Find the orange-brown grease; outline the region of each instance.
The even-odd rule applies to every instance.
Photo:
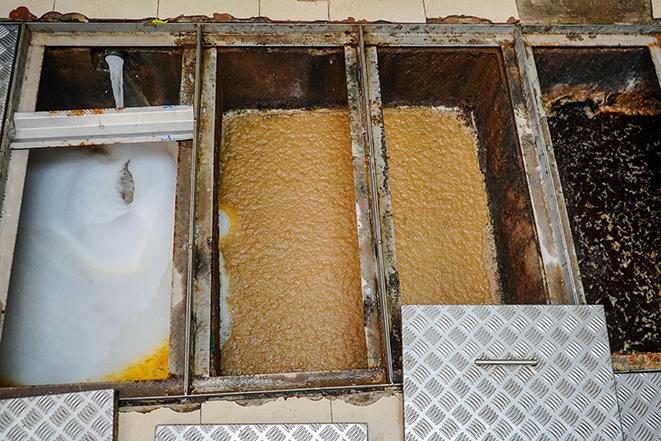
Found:
[[[384,108],[384,123],[388,154],[395,232],[396,254],[402,302],[408,304],[485,304],[497,302],[496,283],[497,272],[493,257],[494,243],[489,217],[484,177],[479,168],[476,137],[464,122],[463,115],[459,111],[427,107]]]
[[[229,337],[221,349],[221,370],[224,375],[356,369],[366,367],[366,354],[358,245],[348,112],[344,110],[247,111],[228,113],[223,116],[219,202],[230,221],[229,233],[222,237],[219,245],[229,283],[227,306],[231,320]]]

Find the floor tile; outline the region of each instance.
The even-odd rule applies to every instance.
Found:
[[[328,10],[328,0],[261,0],[260,13],[262,17],[266,17],[275,21],[305,21],[328,20],[329,15]]]
[[[182,2],[179,0],[159,0],[158,16],[162,19],[171,18],[181,15],[200,15],[212,17],[214,13],[223,14],[229,14],[236,18],[250,18],[259,16],[259,0],[196,0],[193,2]]]
[[[354,20],[359,21],[363,20],[370,21],[374,21],[381,20],[395,22],[418,22],[422,23],[426,21],[423,4],[422,0],[330,0],[330,20],[335,21]]]
[[[63,394],[46,395],[23,398],[0,400],[0,439],[7,441],[37,440],[42,441],[76,441],[83,440],[112,441],[114,437],[115,392],[111,389]]]
[[[202,415],[201,420],[202,424],[263,423],[331,423],[330,400],[326,399],[313,400],[308,398],[294,398],[281,398],[259,405],[244,406],[231,401],[209,401],[202,404]]]
[[[152,17],[156,17],[157,7],[157,0],[115,0],[111,1],[103,0],[88,0],[84,1],[76,0],[55,0],[55,11],[65,14],[74,12],[82,14],[91,19],[139,19]]]
[[[511,17],[518,18],[518,13],[516,4],[516,0],[492,0],[488,1],[472,0],[424,0],[425,7],[425,11],[427,18],[441,18],[453,15],[473,16],[490,20],[496,23],[504,23]]]
[[[376,401],[369,404],[354,404],[347,402],[340,398],[332,400],[332,415],[334,423],[363,422],[368,424],[368,433],[369,441],[403,441],[404,437],[403,430],[403,399],[401,393],[397,393],[390,396],[385,396],[380,398]],[[369,394],[361,394],[350,397],[354,400],[362,395],[369,399]]]
[[[140,441],[153,440],[156,426],[162,424],[200,424],[201,414],[199,409],[185,412],[185,411],[180,412],[170,408],[159,408],[148,412],[144,412],[130,411],[126,412],[120,411],[118,419],[118,441]]]
[[[53,11],[53,8],[55,0],[27,0],[13,1],[4,1],[0,2],[0,17],[9,17],[10,12],[21,6],[26,7],[34,15],[38,18],[45,14],[45,13]]]

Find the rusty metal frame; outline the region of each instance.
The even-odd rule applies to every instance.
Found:
[[[351,25],[279,25],[257,24],[206,24],[204,28],[203,94],[201,112],[208,112],[208,118],[202,117],[203,127],[199,133],[206,138],[201,144],[205,163],[201,163],[197,190],[200,206],[205,208],[196,212],[196,243],[200,245],[196,252],[198,261],[196,278],[200,280],[194,292],[194,335],[192,395],[215,393],[221,394],[251,391],[258,393],[283,391],[302,388],[347,387],[354,385],[387,385],[384,363],[390,353],[383,346],[383,334],[374,237],[369,175],[370,171],[366,164],[369,131],[365,129],[367,118],[365,111],[362,72],[360,67],[359,38],[359,27]],[[216,47],[343,47],[345,58],[345,69],[352,142],[352,157],[360,258],[367,352],[367,369],[332,372],[299,372],[253,375],[223,376],[217,369],[218,347],[212,308],[218,307],[212,300],[221,282],[217,251],[210,248],[217,245],[213,214],[217,196],[215,186],[218,171],[214,149],[219,133],[221,115],[215,115],[216,104],[215,77],[216,67]],[[205,126],[205,119],[215,122],[216,126]]]
[[[180,98],[182,103],[192,105],[196,80],[195,26],[174,26],[170,32],[158,29],[135,25],[78,25],[66,23],[39,24],[24,24],[21,36],[21,50],[17,55],[17,70],[20,74],[12,86],[12,94],[15,104],[8,108],[7,117],[15,111],[34,111],[39,83],[44,50],[48,46],[115,46],[148,47],[160,46],[183,47]],[[168,379],[133,382],[101,382],[0,388],[0,397],[26,396],[35,394],[96,389],[103,387],[117,389],[124,397],[179,394],[185,391],[183,379],[186,375],[186,306],[188,278],[189,218],[187,213],[191,196],[190,179],[192,142],[186,141],[180,143],[177,161],[177,175],[171,283],[171,301],[169,348],[168,362],[170,375]],[[16,236],[29,150],[10,150],[6,134],[3,140],[3,150],[7,155],[2,164],[8,171],[5,182],[3,215],[0,221],[0,247],[2,259],[3,276],[0,280],[0,292],[7,295],[14,245]]]

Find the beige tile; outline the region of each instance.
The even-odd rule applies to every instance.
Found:
[[[326,399],[313,400],[308,398],[297,398],[282,398],[259,405],[249,405],[245,406],[229,401],[209,401],[202,404],[202,424],[251,423],[317,423],[331,422],[331,415],[330,400]]]
[[[82,14],[91,19],[138,19],[156,16],[157,8],[157,0],[96,0],[55,0],[55,11],[65,14],[74,12]]]
[[[200,424],[200,409],[194,411],[184,412],[178,412],[169,408],[160,408],[147,413],[133,412],[119,412],[118,421],[118,441],[141,441],[154,439],[155,429],[156,425],[163,424]]]
[[[30,12],[38,18],[48,12],[53,11],[54,0],[15,0],[11,1],[2,0],[0,3],[0,17],[8,17],[11,11],[14,10],[20,6],[24,6],[28,8]]]
[[[360,405],[350,404],[340,399],[333,400],[332,405],[332,412],[333,422],[337,423],[346,422],[363,422],[368,424],[368,429],[369,441],[404,441],[403,424],[403,403],[401,394],[394,394],[394,395],[383,397],[372,403],[367,405]]]
[[[426,16],[429,18],[439,18],[446,17],[450,15],[458,15],[473,16],[488,19],[494,22],[504,23],[511,17],[518,18],[518,13],[516,4],[516,0],[424,0]]]
[[[661,20],[661,0],[652,0],[652,13],[654,18],[660,18]]]
[[[425,22],[425,17],[423,4],[422,0],[330,0],[330,20],[335,21],[340,21],[348,19],[373,21],[382,20],[394,22]]]
[[[262,17],[267,17],[272,20],[285,21],[305,21],[328,20],[328,1],[324,0],[261,0],[260,12]]]
[[[200,15],[212,17],[214,13],[223,14],[229,14],[237,18],[249,18],[259,16],[259,0],[196,0],[192,1],[170,0],[159,0],[159,7],[158,16],[163,19],[176,17],[180,15]]]

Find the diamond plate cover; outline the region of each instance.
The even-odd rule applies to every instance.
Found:
[[[0,27],[0,135],[2,132],[2,128],[4,121],[5,111],[12,74],[15,55],[18,38],[19,29],[19,25],[1,24]]]
[[[656,441],[661,440],[661,372],[642,372],[638,373],[615,374],[615,378],[623,431],[625,441]]]
[[[367,441],[367,424],[339,424],[266,424],[262,425],[244,424],[214,425],[163,425],[156,428],[156,441],[283,441]]]
[[[443,440],[622,440],[604,313],[602,306],[469,306],[407,305],[402,308],[405,418],[406,441]],[[537,366],[477,366],[474,361],[479,358],[492,359],[537,359]]]
[[[0,439],[4,441],[112,441],[114,437],[114,426],[115,392],[110,390],[93,391],[0,400]]]

